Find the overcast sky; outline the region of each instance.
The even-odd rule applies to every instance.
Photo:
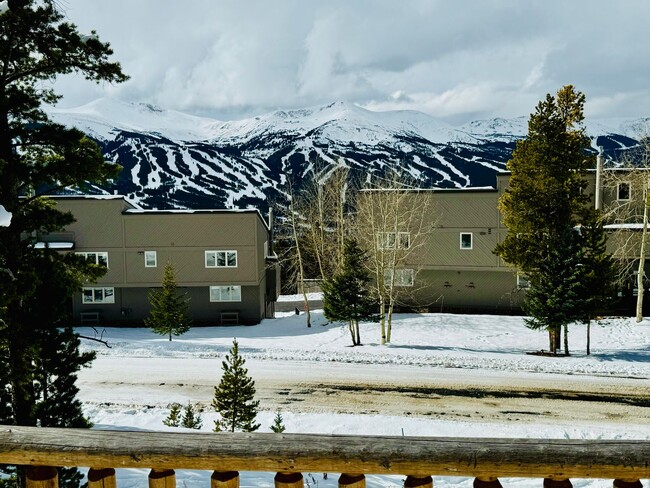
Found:
[[[83,33],[95,28],[102,40],[110,42],[130,81],[118,86],[96,85],[70,76],[57,85],[66,98],[61,106],[76,106],[102,96],[153,103],[162,107],[222,119],[242,118],[278,109],[306,107],[343,99],[373,110],[416,109],[455,124],[482,118],[528,115],[543,96],[570,82],[587,95],[587,117],[650,117],[650,1],[644,0],[439,0],[182,0],[57,0]]]

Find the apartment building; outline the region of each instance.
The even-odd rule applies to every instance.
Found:
[[[498,201],[509,185],[510,172],[497,173],[495,188],[433,189],[408,190],[413,207],[427,208],[423,218],[433,223],[433,229],[421,235],[412,227],[397,228],[376,238],[384,249],[411,248],[412,252],[403,251],[395,276],[403,301],[427,310],[493,313],[521,313],[528,282],[524,276],[493,253],[496,245],[504,239],[507,232],[498,209]],[[591,171],[586,175],[588,192],[597,198],[606,215],[611,216],[612,210],[623,205],[634,206],[634,202],[643,202],[645,191],[637,182],[625,179],[625,169],[603,170],[598,179],[599,192],[596,192],[597,171]],[[639,215],[639,211],[629,215],[626,223],[605,226],[609,232],[624,230],[634,235],[627,237],[623,240],[637,239],[641,224],[629,221]],[[631,279],[620,288],[621,310],[631,309],[637,280]],[[618,239],[611,238],[608,244],[612,253],[618,245]],[[367,192],[380,192],[383,190],[367,190]],[[428,200],[424,206],[421,200]],[[633,260],[639,256],[629,256]]]
[[[84,286],[83,291],[72,298],[72,313],[74,324],[140,325],[149,312],[148,290],[161,285],[164,264],[173,263],[179,291],[189,297],[189,312],[195,324],[223,325],[230,324],[256,324],[263,318],[273,316],[275,302],[279,292],[279,271],[276,258],[271,253],[271,240],[269,227],[257,210],[144,210],[136,208],[120,196],[54,196],[58,209],[72,212],[76,219],[64,232],[47,234],[39,239],[44,245],[82,254],[88,259],[108,267],[107,273],[95,283]]]

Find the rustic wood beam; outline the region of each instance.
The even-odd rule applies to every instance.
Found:
[[[410,475],[415,477],[436,476],[462,476],[479,478],[506,477],[547,478],[551,479],[588,478],[631,480],[650,478],[650,442],[635,440],[580,440],[396,437],[378,436],[341,436],[302,434],[244,433],[196,433],[140,432],[0,426],[0,464],[67,466],[110,466],[116,468],[193,469],[212,470],[217,466],[230,470],[237,470],[293,473],[300,472],[324,472]]]
[[[100,469],[90,468],[87,476],[88,480],[88,488],[117,488],[116,479],[116,474],[114,468],[106,468]]]

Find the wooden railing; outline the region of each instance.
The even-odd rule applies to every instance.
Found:
[[[1,426],[0,431],[0,464],[27,465],[27,488],[57,488],[56,466],[89,466],[89,488],[117,487],[114,468],[150,468],[149,488],[175,487],[175,469],[212,470],[211,488],[236,488],[239,484],[239,471],[258,471],[275,472],[275,487],[280,488],[298,488],[303,486],[302,472],[340,472],[339,487],[364,488],[366,474],[396,474],[406,476],[405,487],[432,487],[432,476],[475,477],[475,487],[500,487],[498,478],[509,477],[540,478],[545,488],[566,488],[571,486],[569,478],[590,478],[611,479],[617,488],[641,488],[640,479],[650,478],[650,441],[453,438],[316,435],[306,434],[240,433],[182,433],[136,432]]]

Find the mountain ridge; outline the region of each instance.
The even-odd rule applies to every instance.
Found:
[[[372,175],[380,176],[392,171],[403,172],[424,187],[460,188],[494,186],[496,172],[504,169],[517,141],[527,132],[527,118],[478,120],[456,127],[418,111],[373,112],[353,104],[341,102],[301,109],[280,110],[238,121],[222,121],[159,108],[149,104],[125,102],[104,98],[73,109],[49,109],[48,113],[54,121],[79,128],[98,142],[106,159],[123,165],[119,180],[104,188],[95,188],[99,192],[119,192],[125,194],[129,200],[145,208],[245,208],[253,206],[265,210],[269,203],[286,199],[286,182],[289,177],[299,184],[313,171],[327,173],[333,166],[346,165],[358,181],[365,184]],[[650,119],[607,119],[586,121],[586,129],[594,147],[602,145],[611,157],[636,145],[634,136]]]

